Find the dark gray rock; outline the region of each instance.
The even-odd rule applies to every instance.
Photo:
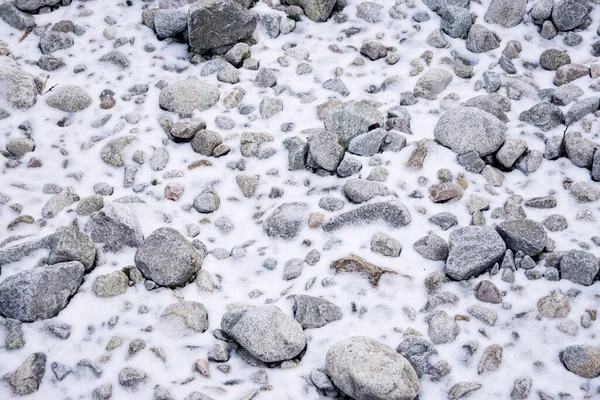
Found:
[[[443,230],[447,230],[454,226],[458,223],[457,217],[453,214],[448,212],[441,212],[430,217],[428,221],[438,226]]]
[[[310,329],[319,328],[335,321],[340,320],[343,316],[341,309],[334,304],[324,299],[305,295],[295,295],[291,297],[294,299],[293,311],[295,320],[300,324],[303,329]]]
[[[558,31],[569,31],[574,29],[583,24],[589,12],[588,7],[585,2],[574,0],[559,0],[554,6],[552,12],[552,20],[555,26]]]
[[[542,252],[546,245],[547,235],[542,224],[532,220],[525,219],[520,220],[504,221],[497,226],[496,229],[508,248],[515,252],[521,251],[526,255],[535,256]]]
[[[7,1],[0,4],[0,17],[5,23],[14,28],[18,30],[24,31],[31,27],[35,26],[35,20],[33,16],[20,10],[16,7],[14,2],[10,1]]]
[[[560,265],[561,277],[563,278],[582,285],[591,286],[598,274],[599,268],[598,262],[594,254],[580,250],[570,250],[561,260]]]
[[[453,38],[466,38],[470,28],[473,23],[470,12],[466,8],[454,6],[448,6],[441,9],[438,13],[441,19],[440,26],[443,32]]]
[[[557,49],[547,49],[541,53],[539,61],[540,65],[543,69],[551,71],[555,71],[562,66],[566,65],[571,63],[571,59],[569,55],[565,52]]]
[[[481,274],[490,268],[503,257],[506,250],[506,246],[503,241],[501,236],[493,229],[489,227],[471,226],[457,229],[452,232],[449,237],[449,254],[446,264],[446,273],[452,278],[458,280],[465,280]]]
[[[519,116],[520,120],[537,127],[543,131],[547,131],[553,129],[559,125],[564,123],[565,118],[561,109],[555,105],[547,103],[539,103],[527,110],[522,112]]]
[[[33,353],[14,371],[7,374],[2,378],[11,388],[14,395],[23,396],[31,394],[38,390],[45,374],[46,362],[46,355],[43,353]]]
[[[353,210],[341,214],[335,217],[323,225],[323,229],[327,232],[332,232],[347,227],[364,225],[384,222],[390,228],[399,228],[408,225],[411,221],[410,215],[407,208],[403,204],[398,201],[383,202],[373,203],[361,206]]]
[[[437,355],[437,351],[431,342],[422,337],[416,336],[410,336],[403,340],[398,346],[396,350],[397,352],[407,359],[414,369],[419,378],[431,373],[433,366],[430,360],[430,358]]]
[[[147,374],[141,370],[136,368],[129,367],[125,367],[119,372],[118,379],[120,385],[131,390],[135,390],[147,380]]]

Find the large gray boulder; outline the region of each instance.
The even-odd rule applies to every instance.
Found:
[[[111,203],[103,208],[99,211],[92,214],[85,228],[85,230],[90,236],[95,243],[103,243],[106,250],[115,252],[126,246],[129,247],[138,247],[144,240],[136,213],[130,205],[118,203]]]
[[[374,107],[364,102],[350,101],[334,107],[328,112],[324,120],[324,125],[326,130],[339,134],[343,143],[346,144],[353,138],[359,135],[375,128],[382,127],[384,122],[384,117],[382,113]]]
[[[96,250],[93,241],[87,236],[75,228],[68,226],[62,226],[57,228],[55,232],[50,238],[50,253],[48,259],[49,265],[72,261],[79,261],[84,267],[87,272],[93,267],[96,253]]]
[[[529,219],[516,220],[504,221],[495,228],[506,244],[506,247],[510,249],[514,252],[521,251],[530,256],[535,256],[542,252],[546,245],[547,239],[547,235],[542,224]]]
[[[34,17],[30,14],[22,11],[18,9],[12,1],[6,1],[0,4],[0,18],[7,24],[15,29],[24,31],[25,30],[36,25]]]
[[[285,203],[278,207],[265,221],[262,228],[267,235],[272,238],[291,239],[297,236],[307,223],[308,211],[309,207],[306,203],[298,202],[294,202],[290,203]]]
[[[221,96],[219,90],[216,86],[194,79],[187,79],[171,84],[161,91],[159,97],[159,104],[161,108],[178,114],[183,118],[192,114],[194,110],[202,111],[206,110],[216,104]]]
[[[7,374],[2,378],[11,388],[14,395],[23,396],[31,394],[37,391],[45,374],[46,364],[46,355],[43,353],[33,353],[14,371]]]
[[[478,276],[490,268],[503,257],[506,250],[506,246],[501,237],[493,228],[482,226],[469,226],[456,229],[449,235],[449,254],[446,263],[446,274],[456,280],[466,280],[472,277]]]
[[[234,43],[242,39],[249,37],[255,30],[257,23],[256,17],[253,13],[242,7],[239,3],[234,0],[200,0],[191,5],[188,12],[188,31],[189,43],[191,47],[198,49],[206,50]]]
[[[475,151],[481,156],[488,155],[498,150],[503,144],[505,140],[506,128],[505,124],[493,115],[478,108],[474,107],[461,107],[447,111],[438,121],[434,129],[434,136],[436,141],[458,154],[463,154],[471,151]]]
[[[34,11],[44,6],[52,6],[57,4],[61,2],[61,0],[15,0],[14,4],[18,8],[23,11]]]
[[[26,72],[20,70],[9,68],[0,68],[0,98],[14,108],[19,109],[30,108],[36,103],[38,92],[38,87],[36,83],[36,78],[32,75]]]
[[[50,266],[34,268],[20,272],[5,279],[0,285],[0,314],[6,317],[16,319],[23,322],[31,322],[51,318],[55,316],[66,307],[70,299],[75,293],[81,284],[85,268],[80,262],[74,261]]]
[[[285,4],[296,6],[300,6],[303,10],[305,15],[310,19],[316,22],[323,22],[327,21],[333,10],[333,9],[337,2],[337,0],[284,0]]]
[[[552,21],[558,31],[569,31],[578,27],[584,23],[590,10],[585,1],[579,0],[559,0],[554,6],[552,12]]]
[[[203,259],[201,255],[177,230],[167,227],[163,227],[156,230],[146,238],[143,244],[139,246],[135,254],[135,264],[145,278],[153,281],[159,285],[169,287],[182,286],[197,274],[201,267]]]
[[[526,11],[527,0],[492,0],[484,16],[485,22],[489,23],[498,24],[508,28],[513,27],[519,24],[525,15]]]
[[[343,228],[356,226],[367,225],[377,223],[384,223],[391,228],[400,228],[406,226],[412,221],[408,209],[401,202],[394,200],[395,201],[373,203],[364,205],[353,210],[341,214],[333,218],[323,225],[323,229],[328,232],[336,231]]]
[[[600,375],[600,347],[589,345],[572,345],[565,348],[561,355],[562,361],[567,369],[577,375],[589,379],[594,379]]]
[[[264,306],[247,310],[233,310],[224,314],[221,321],[221,328],[233,339],[256,358],[264,362],[278,362],[291,359],[299,355],[306,346],[306,337],[300,324],[295,320],[288,316],[275,306]]]
[[[339,342],[331,346],[326,356],[326,369],[327,373],[337,388],[352,398],[357,399],[382,400],[412,400],[417,396],[419,389],[418,377],[414,369],[406,359],[391,348],[368,337],[356,336]]]

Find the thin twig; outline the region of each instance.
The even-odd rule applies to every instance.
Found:
[[[44,95],[53,90],[58,84],[56,84],[54,85],[47,90],[44,94]]]
[[[27,28],[27,29],[20,39],[19,38],[19,43],[23,41],[33,30],[37,25],[35,24],[31,26]]]
[[[42,95],[46,86],[48,80],[50,76],[49,74],[48,74],[43,82],[41,87],[39,91],[38,92],[39,95]]]

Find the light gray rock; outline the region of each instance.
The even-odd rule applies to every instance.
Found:
[[[357,10],[356,15],[357,17],[366,21],[372,24],[380,22],[381,18],[380,13],[384,6],[373,2],[365,1],[357,4]]]
[[[297,258],[289,259],[284,266],[283,279],[287,281],[292,280],[299,277],[302,273],[304,266],[304,260]]]
[[[399,344],[396,350],[399,354],[406,358],[414,369],[418,377],[422,377],[427,374],[431,374],[434,367],[431,362],[430,358],[438,354],[437,351],[431,342],[422,337],[416,336],[409,336]]]
[[[341,143],[341,138],[337,133],[322,129],[311,130],[308,141],[307,165],[312,168],[316,169],[321,168],[327,171],[332,172],[336,171],[341,162],[345,152]]]
[[[324,299],[305,295],[294,295],[292,297],[294,301],[293,310],[295,320],[301,325],[303,329],[310,329],[319,328],[335,321],[342,319],[343,315],[341,309],[334,304]]]
[[[263,306],[246,310],[233,310],[224,314],[221,321],[221,328],[234,340],[257,359],[264,362],[278,362],[292,359],[302,352],[306,346],[306,337],[299,323],[285,314],[278,308],[274,306]]]
[[[538,103],[528,110],[522,112],[519,116],[520,120],[535,126],[545,131],[553,129],[564,122],[564,116],[562,110],[555,105],[547,103]]]
[[[494,95],[481,95],[470,99],[464,103],[464,106],[471,107],[475,107],[480,109],[493,115],[499,119],[503,122],[508,122],[508,118],[502,105],[499,101],[498,96]]]
[[[59,50],[66,49],[73,46],[74,42],[72,38],[67,33],[58,31],[49,30],[44,33],[40,36],[40,41],[39,46],[42,54],[49,54]]]
[[[323,22],[327,21],[333,10],[336,4],[336,0],[285,0],[285,4],[301,7],[307,17],[313,21],[318,22]]]
[[[67,226],[59,226],[50,238],[50,253],[48,259],[48,264],[52,265],[72,261],[79,261],[84,267],[86,272],[91,270],[94,264],[96,253],[93,241],[87,236],[75,228]]]
[[[104,207],[104,201],[102,195],[98,194],[94,194],[83,198],[78,203],[76,211],[78,215],[85,216],[91,215],[91,214],[100,210]]]
[[[81,111],[89,107],[92,103],[92,99],[84,89],[78,86],[70,85],[59,88],[57,92],[48,97],[46,103],[51,107],[67,112],[76,112]]]
[[[211,213],[215,211],[219,208],[220,204],[220,198],[214,190],[207,190],[196,197],[193,204],[194,208],[200,213]]]
[[[411,400],[417,396],[419,389],[418,377],[414,369],[404,357],[387,346],[367,337],[355,336],[339,342],[330,347],[326,356],[326,370],[336,387],[349,396],[356,399],[389,400]]]
[[[373,235],[371,242],[371,251],[379,253],[385,256],[392,257],[399,257],[402,247],[401,243],[397,240],[390,236],[382,232],[378,232]]]
[[[496,229],[506,244],[506,247],[510,249],[514,252],[521,251],[526,255],[535,256],[542,252],[546,245],[547,235],[542,224],[529,219],[523,219],[519,220],[505,221],[497,225]]]
[[[566,279],[579,284],[587,286],[592,285],[598,274],[599,268],[598,260],[596,258],[592,253],[580,250],[572,250],[565,254],[560,263],[561,279]]]
[[[103,243],[106,250],[116,252],[125,246],[130,247],[138,247],[144,240],[140,225],[136,214],[131,205],[119,203],[111,203],[99,211],[91,215],[85,229],[95,243]]]
[[[23,12],[16,7],[14,2],[10,1],[7,1],[0,4],[0,17],[5,23],[14,28],[18,30],[24,31],[31,27],[35,26],[36,24],[34,17],[31,14]]]
[[[560,86],[571,82],[582,77],[586,76],[590,77],[590,70],[587,66],[580,64],[573,63],[569,63],[561,66],[556,70],[555,76],[553,82],[556,86]]]
[[[481,274],[489,269],[504,256],[506,250],[506,246],[501,237],[492,227],[469,226],[453,230],[449,237],[449,254],[446,263],[446,273],[452,278],[456,280],[465,280]]]
[[[129,367],[125,367],[119,372],[118,379],[120,385],[131,390],[135,390],[147,380],[147,374],[141,370],[136,368]]]
[[[186,79],[171,84],[161,91],[159,97],[159,104],[162,109],[173,112],[182,116],[188,116],[192,114],[194,110],[203,111],[208,109],[217,103],[220,97],[220,92],[216,86],[194,79]]]
[[[24,71],[10,68],[0,68],[0,99],[6,101],[8,105],[17,109],[23,109],[32,107],[36,102],[39,89],[34,76]],[[4,3],[0,5],[0,10],[5,6],[11,3]]]
[[[567,105],[578,98],[584,94],[584,91],[576,85],[572,83],[568,83],[559,87],[553,91],[552,96],[552,102],[559,106],[563,106]]]
[[[183,301],[169,305],[161,315],[160,321],[167,331],[174,336],[182,337],[205,332],[208,328],[209,324],[208,319],[208,314],[205,306],[201,303],[193,301]]]
[[[453,342],[461,331],[455,320],[444,311],[438,311],[431,316],[429,320],[428,334],[432,343],[437,344],[444,344]]]
[[[573,164],[581,168],[591,169],[593,164],[594,154],[598,146],[593,142],[587,139],[583,138],[579,132],[567,132],[564,137],[564,148],[567,154],[567,156]]]
[[[502,361],[503,355],[503,349],[500,345],[494,344],[485,348],[482,356],[478,365],[478,374],[481,375],[485,374],[489,372],[493,372],[499,369]]]
[[[384,115],[374,107],[364,102],[350,101],[333,107],[327,114],[323,122],[326,130],[339,134],[344,144],[349,142],[354,137],[378,127],[382,127],[384,123]]]
[[[298,170],[302,170],[306,168],[306,160],[308,152],[308,146],[307,142],[302,139],[298,137],[289,137],[283,140],[283,144],[288,153],[288,169],[292,171]]]
[[[587,98],[579,100],[576,103],[572,105],[565,115],[565,124],[568,125],[580,120],[584,117],[589,114],[594,113],[598,110],[600,103],[600,97],[592,96]]]
[[[384,222],[390,228],[398,228],[406,226],[411,222],[411,218],[407,208],[400,201],[390,201],[388,202],[380,202],[367,204],[350,211],[340,214],[324,224],[323,229],[327,232],[332,232],[346,227],[366,225]]]
[[[567,52],[556,49],[547,49],[542,52],[539,59],[540,65],[543,69],[551,71],[555,71],[561,67],[561,66],[566,65],[571,63],[571,59]]]
[[[416,241],[413,245],[413,247],[417,253],[418,253],[426,259],[436,261],[442,261],[447,259],[448,255],[448,245],[443,238],[437,235],[432,233]]]
[[[507,28],[513,27],[519,24],[523,18],[526,12],[527,0],[521,0],[513,1],[507,0],[492,0],[484,16],[484,22],[502,25]]]
[[[440,27],[444,33],[453,38],[466,38],[473,22],[470,11],[463,7],[449,5],[439,10],[438,13],[441,19]]]
[[[430,69],[418,79],[414,89],[414,94],[415,96],[433,100],[439,94],[449,85],[452,80],[453,76],[451,73],[445,70],[437,68]]]
[[[600,199],[600,193],[593,187],[585,182],[580,181],[572,184],[569,189],[570,194],[580,203],[585,203],[594,202]]]
[[[457,400],[466,398],[476,391],[481,389],[482,385],[474,382],[459,382],[454,384],[450,390],[448,394],[448,400]]]
[[[559,0],[554,6],[552,10],[552,20],[555,26],[558,31],[569,31],[574,29],[583,24],[590,10],[587,6],[586,3],[575,0]]]
[[[384,142],[385,137],[389,134],[382,127],[359,135],[350,140],[348,147],[348,152],[361,156],[372,156],[379,152]]]
[[[30,395],[38,390],[45,374],[46,364],[46,355],[40,352],[31,354],[16,370],[5,375],[2,379],[11,387],[13,394],[20,396]]]
[[[377,196],[386,196],[390,194],[390,192],[384,184],[377,182],[360,179],[349,179],[343,187],[343,192],[348,198],[350,200],[355,203],[363,203]]]
[[[38,267],[23,271],[10,276],[0,283],[0,314],[24,322],[30,322],[54,317],[67,306],[71,296],[75,294],[82,281],[84,270],[83,264],[75,261],[43,267]]]
[[[42,209],[42,216],[45,218],[53,218],[62,210],[80,200],[78,195],[69,190],[67,190],[62,192],[51,197],[46,203]]]
[[[298,235],[307,223],[309,206],[305,203],[299,202],[293,202],[291,203],[285,203],[278,207],[265,221],[263,225],[264,232],[271,238],[292,239]]]
[[[508,169],[513,167],[516,161],[524,154],[527,149],[527,141],[520,139],[514,139],[512,140],[507,140],[497,153],[496,155],[496,159],[503,167]]]
[[[495,49],[499,47],[500,43],[498,38],[496,34],[484,26],[479,24],[474,24],[470,29],[466,41],[466,46],[468,50],[474,53],[484,53]]]
[[[110,64],[116,67],[121,70],[125,70],[129,68],[131,64],[128,57],[122,52],[118,50],[111,50],[102,56],[99,60],[101,63]]]
[[[159,38],[166,38],[173,37],[187,29],[188,17],[186,12],[181,9],[158,9],[154,15],[154,28]]]
[[[221,136],[218,132],[203,129],[197,132],[191,142],[191,146],[193,150],[197,153],[205,156],[209,156],[213,155],[214,150],[218,146],[223,143]]]
[[[92,288],[94,295],[101,298],[110,298],[126,292],[128,286],[129,278],[121,269],[105,275],[99,275],[94,282]]]

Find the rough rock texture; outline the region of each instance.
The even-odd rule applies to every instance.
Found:
[[[206,110],[216,104],[220,97],[220,92],[216,86],[193,79],[188,79],[176,82],[171,84],[161,91],[159,97],[159,104],[162,109],[173,112],[182,116],[188,116],[195,110],[202,111]]]
[[[450,234],[449,241],[449,254],[446,263],[446,273],[452,278],[458,280],[465,280],[471,277],[477,276],[489,269],[502,258],[506,250],[506,246],[501,237],[493,228],[487,227],[470,226],[457,229]]]
[[[103,243],[106,250],[113,251],[117,251],[125,246],[132,247],[138,247],[143,241],[143,237],[138,219],[134,209],[130,205],[117,203],[110,203],[99,211],[91,215],[85,229],[95,243]]]
[[[7,102],[11,106],[17,109],[31,108],[35,104],[37,99],[38,91],[39,90],[34,76],[24,71],[10,68],[0,68],[0,98]],[[0,8],[8,4],[10,3],[3,3]]]

